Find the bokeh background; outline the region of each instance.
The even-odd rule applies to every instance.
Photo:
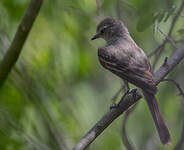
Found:
[[[65,0],[45,0],[41,10],[25,44],[18,61],[9,75],[6,82],[0,91],[0,150],[70,150],[80,139],[109,109],[114,95],[122,85],[123,83],[120,79],[100,66],[97,56],[97,48],[106,43],[102,40],[92,41],[90,39],[96,31],[96,26],[100,20],[101,16],[109,16],[121,19],[128,28],[132,36],[139,46],[143,48],[147,54],[151,53],[162,42],[168,32],[171,22],[181,4],[181,0],[126,0]],[[172,138],[172,145],[166,148],[161,145],[148,109],[144,100],[139,101],[133,113],[129,116],[126,128],[128,136],[136,150],[171,150],[179,140],[182,130],[184,114],[183,112],[182,97],[178,95],[178,91],[172,83],[164,82],[158,85],[159,91],[157,95],[159,105],[170,130]],[[2,58],[11,42],[23,15],[29,3],[29,0],[0,0],[0,58]],[[126,149],[122,142],[122,115],[117,119],[90,145],[89,150],[124,150]],[[184,37],[184,13],[182,13],[173,31],[172,36],[173,40],[178,40]],[[183,71],[184,64],[182,61],[168,76],[178,82],[183,89],[184,75]],[[168,43],[156,65],[156,70],[162,64],[166,56],[171,56],[175,49],[170,43]],[[150,58],[151,64],[155,60],[154,56]],[[177,48],[181,45],[178,41]],[[158,31],[158,27],[162,32]]]

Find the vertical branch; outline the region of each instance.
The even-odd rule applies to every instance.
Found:
[[[31,0],[31,1],[20,24],[17,30],[13,40],[4,57],[0,65],[0,87],[2,86],[12,68],[16,62],[21,52],[23,46],[26,40],[34,22],[38,14],[43,2],[43,0]]]
[[[117,0],[116,5],[116,11],[118,19],[121,19],[121,13],[120,4],[120,0]]]
[[[96,0],[96,4],[98,17],[101,21],[102,18],[104,18],[104,15],[101,9],[103,2],[103,0]]]
[[[182,149],[184,142],[184,123],[183,121],[182,133],[180,138],[178,142],[174,148],[174,150],[182,150]]]
[[[133,145],[128,137],[126,130],[126,126],[129,115],[135,110],[136,106],[136,104],[131,107],[131,108],[127,110],[123,119],[122,128],[122,139],[123,143],[125,146],[127,150],[134,150],[134,149]]]

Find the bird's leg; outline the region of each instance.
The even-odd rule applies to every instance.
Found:
[[[120,103],[116,104],[114,104],[110,106],[110,109],[117,108],[119,108],[119,105]],[[123,96],[121,99],[124,99],[125,96],[131,92],[127,91]]]
[[[137,89],[134,89],[132,90],[128,93],[132,93],[133,94],[133,98],[135,101],[136,97]]]
[[[112,103],[110,107],[110,109],[117,106],[116,101],[120,93],[124,90],[125,86],[126,85],[123,85],[112,98]]]
[[[129,90],[125,93],[121,99],[124,99],[125,98],[127,94],[131,94],[132,92],[134,101],[136,98],[137,89],[134,89],[130,91]],[[120,103],[116,104],[111,105],[110,109],[117,108],[119,108],[119,105]]]
[[[123,98],[128,94],[130,89],[128,83],[128,81],[124,80],[123,79],[124,83],[124,87],[123,85],[121,88],[115,95],[112,99],[112,102],[113,100],[111,107],[110,105],[110,109],[114,108],[118,108],[119,106],[119,102],[117,105],[115,102],[121,91],[125,90],[125,95],[124,93]]]
[[[125,87],[125,94],[129,92],[130,90],[130,88],[127,80],[123,80]]]

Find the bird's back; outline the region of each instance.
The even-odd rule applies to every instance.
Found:
[[[112,43],[114,44],[109,44],[109,43],[104,47],[103,48],[99,48],[98,51],[99,60],[103,67],[109,70],[120,77],[120,78],[124,79],[142,89],[145,89],[151,93],[156,93],[157,90],[155,84],[151,70],[150,64],[145,54],[142,49],[138,47],[132,39],[121,39],[118,41]]]

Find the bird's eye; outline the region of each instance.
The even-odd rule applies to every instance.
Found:
[[[105,26],[101,29],[100,33],[103,34],[107,28],[107,26]]]

